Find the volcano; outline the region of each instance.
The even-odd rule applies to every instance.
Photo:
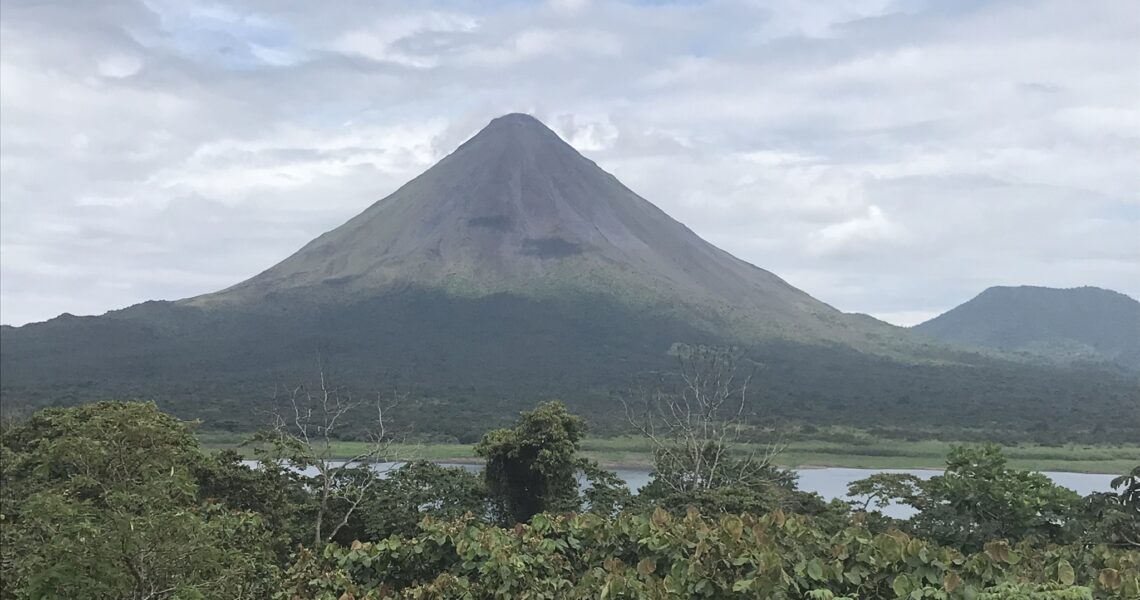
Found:
[[[6,407],[69,403],[102,398],[151,398],[178,415],[205,419],[208,427],[247,428],[281,383],[311,375],[316,359],[345,385],[365,392],[397,386],[416,391],[417,408],[409,418],[430,429],[455,421],[476,427],[544,397],[560,397],[586,411],[607,414],[614,394],[640,376],[670,368],[674,343],[734,344],[747,347],[763,370],[763,410],[789,418],[866,424],[902,403],[913,420],[941,423],[948,419],[990,418],[995,403],[1040,416],[1042,397],[1068,419],[1080,421],[1121,405],[1135,413],[1134,381],[1099,383],[1102,393],[1084,418],[1082,379],[943,347],[925,337],[866,316],[842,313],[770,273],[718,249],[619,182],[530,115],[511,114],[496,119],[433,167],[346,222],[255,277],[220,291],[178,301],[152,301],[94,317],[61,316],[47,322],[4,328],[0,337],[0,395]]]
[[[351,301],[397,287],[422,286],[472,298],[503,292],[540,299],[595,293],[638,309],[671,305],[694,321],[733,320],[753,331],[811,340],[851,339],[843,314],[770,274],[708,243],[577,152],[538,120],[526,114],[510,114],[496,119],[438,164],[340,227],[317,238],[295,254],[256,277],[221,292],[185,301],[188,305],[208,307],[216,304],[257,303],[275,295],[297,293],[326,302]]]

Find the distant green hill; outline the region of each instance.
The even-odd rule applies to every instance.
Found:
[[[509,115],[496,120],[426,172],[263,273],[220,292],[173,302],[149,302],[96,317],[65,316],[0,332],[0,396],[6,410],[103,398],[153,398],[179,416],[204,418],[207,427],[246,429],[266,421],[269,401],[282,386],[313,375],[318,354],[330,365],[336,380],[365,395],[400,388],[415,394],[403,417],[419,429],[465,436],[544,397],[561,397],[605,427],[619,426],[615,394],[673,366],[667,350],[675,342],[743,345],[761,365],[752,408],[757,420],[779,418],[832,423],[1037,427],[1043,419],[1064,419],[1075,430],[1140,427],[1137,379],[1094,370],[1060,372],[949,348],[870,317],[842,313],[764,270],[718,249],[637,195],[530,116]]]
[[[1094,287],[1063,289],[1029,286],[989,288],[973,299],[931,320],[916,326],[915,330],[942,341],[969,346],[978,346],[1043,358],[1062,363],[1089,362],[1111,362],[1130,369],[1140,370],[1140,302],[1124,294]]]

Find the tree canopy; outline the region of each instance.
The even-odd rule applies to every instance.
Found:
[[[680,490],[661,482],[667,478],[692,478],[676,460],[664,460],[643,492],[633,496],[617,476],[578,454],[585,423],[556,402],[522,413],[513,427],[488,433],[479,449],[488,462],[483,478],[464,470],[415,461],[384,473],[362,465],[313,475],[269,461],[251,467],[232,451],[210,454],[199,448],[191,426],[159,412],[152,404],[106,402],[65,409],[46,409],[3,431],[0,441],[0,595],[6,598],[371,600],[390,599],[591,598],[662,599],[712,598],[1013,600],[1132,599],[1140,597],[1140,467],[1112,482],[1116,490],[1081,498],[1036,473],[1009,469],[997,446],[959,447],[948,456],[946,472],[927,481],[881,473],[851,486],[856,501],[826,503],[797,489],[794,475],[770,466],[744,470],[758,476]],[[889,500],[905,502],[917,512],[907,521],[887,518],[875,510]],[[313,524],[318,517],[344,523],[333,537],[314,539]]]
[[[582,418],[569,413],[561,402],[549,402],[538,405],[534,410],[522,412],[516,426],[487,432],[474,451],[486,460],[484,474],[488,490],[500,520],[506,524],[524,522],[540,512],[574,510],[577,499],[577,454],[581,440],[585,433],[585,423]]]

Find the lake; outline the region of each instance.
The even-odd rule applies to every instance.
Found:
[[[924,479],[940,474],[940,470],[914,469],[811,468],[795,470],[799,476],[798,485],[801,490],[817,493],[826,500],[836,499],[847,500],[847,486],[852,482],[879,473],[911,474]],[[1083,496],[1096,492],[1111,491],[1110,482],[1116,476],[1108,474],[1093,474],[1062,472],[1042,472],[1057,484],[1073,490]],[[614,472],[629,485],[635,492],[650,481],[650,472],[645,469],[618,469]],[[908,506],[891,505],[882,510],[884,514],[897,518],[908,518],[914,511]],[[482,464],[462,464],[440,463],[444,466],[463,468],[476,473],[482,469]],[[402,463],[375,463],[374,468],[380,472],[399,467]],[[255,466],[257,461],[243,461],[246,465]],[[307,474],[311,475],[316,473],[311,470]]]
[[[810,468],[812,469],[797,469],[799,490],[817,493],[828,501],[835,499],[848,500],[847,491],[849,483],[880,473],[911,474],[923,479],[942,474],[941,470],[913,469]],[[1110,483],[1115,475],[1060,472],[1042,472],[1057,484],[1073,490],[1083,496],[1096,492],[1111,491]],[[617,470],[616,472],[634,491],[649,482],[649,470]],[[916,512],[908,506],[892,505],[881,510],[884,514],[897,518],[906,518]]]

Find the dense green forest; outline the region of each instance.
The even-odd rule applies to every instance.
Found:
[[[735,422],[715,411],[686,430],[663,421],[651,432],[660,440],[652,482],[634,495],[613,475],[579,456],[586,423],[558,403],[543,403],[507,427],[485,433],[476,450],[487,462],[483,475],[417,461],[380,475],[365,465],[368,460],[389,458],[383,414],[375,415],[373,445],[353,462],[330,461],[327,452],[344,407],[335,393],[304,395],[290,414],[249,441],[260,459],[258,468],[246,467],[235,452],[205,453],[197,444],[192,425],[162,413],[152,404],[107,402],[43,410],[23,421],[6,425],[0,445],[0,595],[4,598],[270,598],[291,599],[436,598],[958,598],[1001,599],[1137,598],[1140,594],[1140,467],[1114,481],[1115,491],[1082,498],[1037,473],[1009,469],[997,445],[959,447],[950,452],[944,474],[928,480],[882,474],[854,483],[852,502],[827,501],[797,489],[794,473],[772,466],[769,455],[735,456],[722,451]],[[914,518],[894,521],[877,510],[892,500],[915,508]]]
[[[982,347],[1048,358],[1060,364],[1105,359],[1132,370],[1140,369],[1140,302],[1124,294],[1095,287],[1060,289],[1032,286],[990,287],[971,300],[913,328],[934,338],[964,346]]]
[[[18,331],[5,332],[5,375],[0,392],[4,416],[26,417],[41,407],[73,405],[110,398],[156,402],[162,410],[183,419],[202,421],[203,430],[249,433],[261,428],[288,390],[317,378],[318,360],[328,376],[362,397],[399,394],[406,400],[391,410],[399,426],[427,441],[475,443],[486,429],[501,426],[536,400],[559,399],[592,422],[594,435],[611,436],[629,432],[621,402],[672,385],[677,360],[668,352],[676,339],[703,339],[628,315],[614,321],[590,319],[594,312],[547,311],[483,347],[472,348],[409,329],[379,332],[360,328],[367,316],[349,311],[319,322],[336,332],[334,344],[302,347],[287,340],[308,338],[287,320],[248,334],[258,347],[228,347],[219,332],[236,324],[199,322],[179,342],[196,351],[192,356],[157,344],[150,334],[117,339],[113,348],[144,348],[145,361],[122,357],[98,342],[105,334],[93,321],[82,346],[92,348],[91,364],[60,361],[37,366],[18,362],[9,349],[21,339]],[[906,363],[845,348],[772,341],[750,345],[745,358],[755,371],[747,409],[749,424],[787,430],[801,426],[842,426],[900,432],[909,437],[963,440],[988,438],[1010,443],[1126,443],[1140,438],[1140,380],[1136,374],[1090,366],[1061,369],[987,359],[977,356],[927,363]],[[462,338],[477,338],[478,323],[497,322],[510,313],[531,314],[530,308],[485,302],[477,312],[455,315],[452,306],[433,296],[414,297],[374,309],[393,316],[396,324],[427,320]],[[103,369],[98,362],[111,353],[122,373]],[[583,352],[570,352],[551,340],[572,340]],[[341,430],[342,439],[356,439],[365,432],[348,427]],[[365,359],[353,358],[344,348],[368,348]],[[541,322],[545,332],[528,337],[521,334]],[[67,344],[71,334],[62,332],[54,343]]]

